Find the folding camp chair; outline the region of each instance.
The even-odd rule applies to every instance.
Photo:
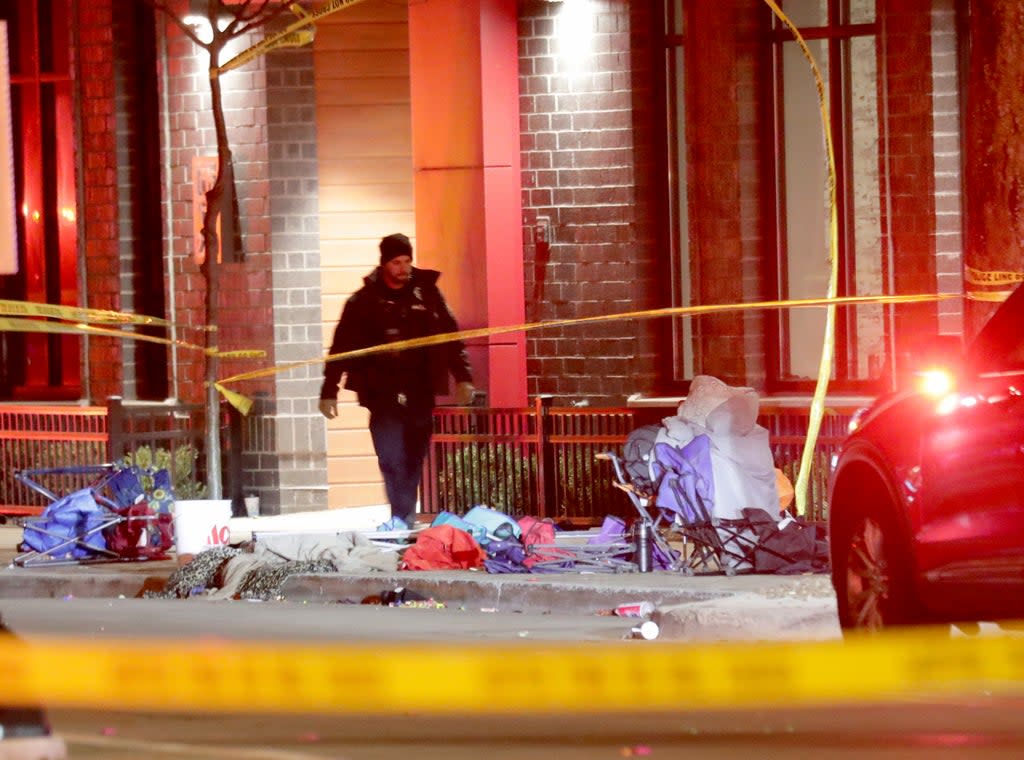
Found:
[[[616,542],[607,544],[532,544],[529,548],[535,555],[541,558],[531,566],[531,572],[536,573],[584,572],[591,573],[627,573],[636,572],[637,564],[628,558],[634,551],[634,544],[627,542]]]
[[[166,473],[157,475],[155,493],[160,494],[160,506],[155,512],[146,500],[147,495],[134,468],[116,468],[112,465],[105,464],[22,470],[14,472],[14,477],[27,487],[51,501],[40,516],[25,520],[21,552],[13,561],[18,566],[44,564],[153,559],[165,559],[172,544],[172,525],[170,511],[170,479]],[[62,496],[42,483],[44,477],[70,477],[90,480],[89,485]]]
[[[739,518],[719,518],[714,515],[714,478],[711,456],[711,443],[708,435],[697,435],[682,448],[664,443],[656,443],[651,461],[652,478],[656,485],[654,501],[659,511],[671,519],[671,530],[676,530],[692,546],[686,561],[691,570],[703,572],[718,571],[730,575],[740,572],[753,572],[756,566],[755,557],[758,553],[770,555],[785,564],[794,561],[792,557],[764,544],[761,536],[768,535],[760,515],[774,528],[776,521],[761,509],[744,509]]]
[[[615,486],[626,493],[637,512],[640,520],[647,522],[651,527],[650,535],[653,542],[653,553],[663,569],[693,573],[682,560],[680,553],[672,548],[664,534],[665,517],[658,510],[653,515],[650,510],[656,491],[655,485],[651,478],[650,458],[658,426],[649,425],[634,430],[627,439],[624,449],[625,456],[621,457],[610,451],[597,454],[597,459],[611,462],[615,476]],[[635,549],[635,544],[629,545]]]
[[[655,545],[671,558],[669,569],[686,574],[716,572],[732,575],[753,570],[755,553],[765,552],[776,557],[784,563],[793,559],[763,544],[760,538],[762,533],[747,514],[741,519],[716,518],[713,512],[714,485],[709,438],[701,434],[681,448],[664,443],[656,443],[657,425],[634,430],[627,439],[623,458],[609,452],[598,456],[612,461],[616,479],[615,485],[627,493],[641,519],[651,521]],[[683,552],[672,551],[668,539],[672,534],[678,534]]]

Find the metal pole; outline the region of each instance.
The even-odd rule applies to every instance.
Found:
[[[219,412],[219,397],[213,381],[216,376],[218,360],[212,355],[207,358],[207,389],[206,412],[206,464],[208,493],[210,499],[222,499],[221,462]]]

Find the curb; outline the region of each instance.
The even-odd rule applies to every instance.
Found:
[[[97,598],[132,598],[141,597],[144,591],[158,591],[163,589],[166,581],[165,577],[139,578],[130,578],[114,576],[85,578],[65,575],[56,575],[43,578],[35,577],[29,580],[0,576],[0,599],[16,599],[45,598],[62,599],[66,597]]]
[[[379,573],[371,576],[297,575],[289,577],[282,586],[281,596],[289,602],[359,602],[366,597],[401,588],[444,603],[498,610],[504,612],[595,614],[629,602],[648,601],[656,606],[683,605],[731,597],[732,593],[648,585],[633,581],[627,588],[622,585],[608,587],[549,576],[489,576],[453,579],[424,577],[408,573],[399,574]]]
[[[659,625],[663,638],[693,641],[777,641],[842,639],[835,597],[813,597],[805,599],[768,599],[756,594],[743,592],[735,594],[725,600],[714,600],[681,606],[673,606],[657,609],[652,618]]]
[[[0,599],[53,598],[77,597],[88,598],[140,598],[145,590],[159,591],[165,587],[167,579],[176,567],[173,563],[161,562],[148,567],[135,567],[128,571],[111,570],[109,566],[68,565],[63,567],[31,568],[7,567],[0,570]]]

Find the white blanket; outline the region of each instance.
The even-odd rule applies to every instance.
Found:
[[[780,511],[774,464],[770,448],[768,430],[756,423],[759,406],[758,394],[751,388],[729,386],[717,378],[703,375],[694,378],[688,395],[678,408],[677,416],[666,418],[655,442],[681,447],[698,435],[705,434],[710,438],[714,491],[713,517],[725,519],[740,519],[744,508],[760,508],[776,517]]]

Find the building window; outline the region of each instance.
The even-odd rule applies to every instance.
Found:
[[[0,298],[77,306],[78,302],[77,217],[74,141],[73,79],[70,65],[69,0],[22,0],[0,5],[0,17],[7,22],[14,158],[16,207],[18,211],[17,273],[0,276]],[[79,340],[76,336],[0,333],[0,398],[27,398],[48,399],[77,398],[80,394]]]
[[[670,220],[675,305],[701,303],[697,289],[727,266],[739,281],[737,301],[824,298],[829,278],[829,206],[826,156],[817,88],[809,65],[791,33],[766,4],[744,6],[743,15],[724,9],[712,11],[699,0],[666,0],[665,54]],[[801,31],[823,75],[837,170],[839,295],[870,295],[891,292],[883,196],[882,128],[874,0],[784,0],[778,4]],[[811,390],[817,378],[825,327],[825,309],[765,311],[744,321],[741,351],[746,355],[736,378],[777,393]],[[855,392],[872,391],[886,370],[889,311],[883,306],[869,305],[838,309],[832,388]],[[675,322],[673,379],[685,380],[702,371],[715,340],[697,335],[701,322],[682,318]],[[730,247],[741,252],[722,264]],[[715,366],[729,374],[729,366],[717,358]],[[686,102],[700,104],[687,115]],[[722,187],[735,197],[723,198]],[[723,41],[723,30],[734,35]]]
[[[828,115],[834,149],[837,176],[838,244],[838,295],[869,295],[887,292],[884,218],[882,213],[881,136],[874,0],[789,0],[779,5],[802,34],[821,72],[830,111]],[[787,300],[825,297],[829,275],[829,207],[827,181],[827,161],[818,96],[811,69],[787,27],[773,15],[770,44],[770,65],[773,139],[764,143],[774,148],[771,165],[774,192],[766,194],[768,218],[774,220],[774,279],[771,296]],[[777,312],[768,329],[768,387],[773,390],[809,390],[817,377],[825,326],[824,309],[793,309]],[[880,379],[886,366],[887,311],[880,304],[837,309],[833,388],[865,391]]]

